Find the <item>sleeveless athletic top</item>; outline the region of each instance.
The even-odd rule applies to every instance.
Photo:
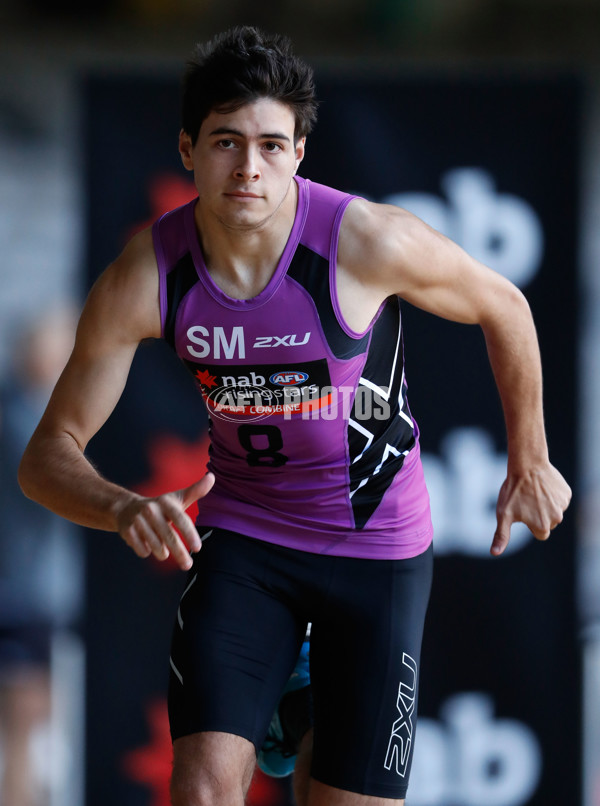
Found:
[[[240,300],[229,297],[214,283],[205,265],[194,220],[195,200],[164,215],[154,224],[153,234],[160,278],[160,301],[163,335],[194,377],[209,412],[210,441],[209,466],[217,479],[212,491],[199,502],[199,525],[220,527],[283,546],[310,552],[365,558],[397,559],[415,556],[428,548],[432,533],[429,502],[420,460],[417,428],[407,404],[399,300],[394,296],[385,301],[365,333],[356,333],[343,321],[336,294],[336,261],[339,230],[344,211],[354,197],[298,177],[298,207],[287,244],[269,284],[253,299]]]

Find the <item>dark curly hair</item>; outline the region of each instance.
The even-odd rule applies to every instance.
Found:
[[[202,122],[213,111],[230,112],[261,98],[277,100],[289,106],[295,115],[295,137],[296,141],[310,132],[316,120],[317,105],[312,68],[293,54],[290,39],[279,35],[269,35],[254,27],[245,26],[233,28],[214,37],[206,43],[198,44],[187,64],[183,79],[182,108],[182,127],[195,145]]]

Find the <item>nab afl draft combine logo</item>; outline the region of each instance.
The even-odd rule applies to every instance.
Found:
[[[412,719],[415,707],[417,676],[417,665],[414,659],[407,653],[403,653],[402,663],[408,670],[407,676],[411,679],[409,683],[400,682],[397,695],[396,706],[398,716],[393,724],[384,763],[386,770],[394,772],[401,777],[405,777],[407,771],[413,739],[414,728]]]
[[[332,386],[326,359],[318,359],[297,365],[291,364],[277,365],[268,364],[262,365],[201,364],[185,360],[185,364],[193,375],[204,399],[211,417],[238,422],[241,416],[247,422],[263,419],[272,415],[284,417],[305,414],[330,405]]]

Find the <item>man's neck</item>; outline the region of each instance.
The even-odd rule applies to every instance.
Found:
[[[270,281],[282,256],[295,220],[298,190],[294,180],[284,201],[271,217],[252,228],[230,228],[209,215],[204,216],[201,204],[197,205],[196,222],[207,270],[217,285],[232,298],[249,299],[260,293]]]

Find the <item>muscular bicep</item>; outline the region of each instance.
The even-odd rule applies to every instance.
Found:
[[[123,391],[137,346],[142,340],[160,336],[160,320],[158,304],[158,279],[154,257],[146,234],[142,234],[104,273],[94,285],[86,302],[78,327],[73,352],[56,386],[37,432],[49,436],[70,436],[82,450],[93,435],[100,429],[115,407]]]

